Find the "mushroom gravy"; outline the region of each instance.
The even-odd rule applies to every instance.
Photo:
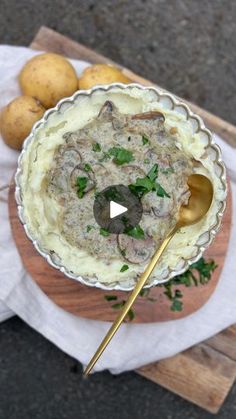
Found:
[[[61,209],[59,220],[59,231],[66,241],[75,248],[82,249],[94,257],[109,265],[112,260],[120,260],[130,264],[143,264],[147,262],[166,235],[176,222],[180,206],[188,201],[189,195],[187,180],[194,168],[194,159],[189,158],[184,151],[177,147],[176,136],[176,129],[166,129],[164,114],[158,111],[151,111],[139,113],[133,115],[121,113],[111,100],[104,102],[97,116],[80,129],[63,134],[63,143],[57,147],[54,153],[53,164],[46,176],[47,194],[53,199],[57,201]],[[95,195],[107,187],[116,184],[122,184],[129,187],[132,192],[138,194],[143,206],[143,213],[139,228],[142,233],[138,238],[125,234],[117,235],[102,231],[94,219],[93,206]]]

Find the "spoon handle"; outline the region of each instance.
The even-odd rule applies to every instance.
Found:
[[[140,277],[136,285],[125,304],[121,312],[116,319],[102,341],[96,352],[92,358],[84,371],[84,375],[88,375],[91,370],[105,349],[120,326],[137,297],[151,274],[157,263],[162,254],[170,241],[178,229],[179,227],[176,225],[170,232],[161,245],[157,250],[151,260],[147,266],[145,270]]]

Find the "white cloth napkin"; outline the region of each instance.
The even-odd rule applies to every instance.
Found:
[[[216,141],[222,146],[225,163],[229,169],[232,181],[234,211],[233,216],[233,223],[228,251],[221,278],[215,292],[207,303],[197,312],[183,319],[161,323],[139,324],[123,324],[118,332],[95,367],[96,372],[108,368],[113,374],[134,369],[141,366],[173,355],[213,335],[236,322],[236,306],[235,302],[236,288],[236,267],[235,258],[236,238],[235,211],[236,189],[236,151],[226,144],[217,136]],[[0,321],[15,313],[32,327],[67,353],[86,365],[110,326],[108,322],[94,321],[74,316],[64,311],[54,304],[37,286],[24,269],[12,237],[8,219],[7,200],[8,191],[7,186],[13,174],[16,164],[18,153],[8,148],[0,138],[0,246],[1,250],[0,275]],[[16,77],[25,61],[37,53],[29,49],[17,47],[0,46],[0,108],[19,93],[19,89]],[[78,74],[89,64],[79,61],[73,61]]]

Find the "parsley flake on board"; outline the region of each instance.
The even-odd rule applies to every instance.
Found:
[[[182,311],[183,307],[183,303],[181,300],[183,296],[182,292],[179,289],[173,288],[179,285],[183,285],[187,287],[193,286],[204,285],[210,281],[212,274],[217,267],[217,266],[214,260],[210,261],[206,261],[203,257],[199,261],[190,265],[189,269],[182,274],[178,275],[170,280],[168,283],[157,285],[165,289],[164,293],[170,302],[171,303],[170,308],[171,311]],[[145,298],[151,302],[156,302],[157,300],[149,296],[151,289],[145,289],[145,288],[140,291],[140,297]],[[115,309],[121,309],[127,301],[123,300],[112,305],[111,307]],[[118,300],[118,297],[114,295],[110,296],[103,296],[107,301]],[[135,314],[135,313],[132,309],[128,319],[132,320]]]
[[[212,274],[217,267],[216,262],[212,261],[207,262],[202,256],[197,262],[190,265],[189,269],[182,274],[176,276],[167,283],[163,285],[165,289],[164,293],[171,302],[171,311],[182,311],[182,301],[181,303],[182,294],[180,290],[171,291],[173,286],[184,285],[187,287],[194,286],[199,286],[199,284],[204,285],[208,283],[211,278]]]
[[[112,301],[117,300],[118,297],[114,295],[105,295],[104,298],[108,301]]]
[[[121,267],[120,272],[124,272],[129,269],[129,266],[126,264],[125,264]]]
[[[126,302],[127,301],[123,300],[117,303],[111,305],[113,306],[110,306],[114,309],[119,309],[123,308]],[[127,315],[130,321],[132,321],[134,319],[135,315],[135,313],[133,309],[132,308],[128,311]]]
[[[108,150],[108,152],[109,154],[114,157],[113,162],[118,165],[124,165],[122,164],[128,163],[134,160],[134,158],[132,152],[122,147],[113,147]]]
[[[77,177],[76,182],[77,192],[77,196],[81,199],[82,199],[85,193],[85,191],[89,178],[87,177]]]

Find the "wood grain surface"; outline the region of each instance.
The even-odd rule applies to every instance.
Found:
[[[175,356],[140,368],[137,373],[168,389],[212,413],[217,413],[222,405],[235,379],[236,373],[236,326],[232,326],[206,341]],[[52,51],[63,54],[68,57],[82,59],[92,63],[112,61],[48,28],[42,27],[36,36],[31,45],[35,49]],[[236,145],[236,127],[200,108],[195,105],[191,105],[192,109],[202,116],[208,126],[220,135],[228,142],[234,146]],[[215,248],[210,247],[208,252],[209,256],[214,256],[222,268],[224,258],[220,236],[223,232],[222,238],[226,249],[229,236],[231,199],[229,195],[229,202],[222,229],[214,243]],[[67,288],[67,293],[72,297],[73,282],[63,277],[51,279],[49,283],[47,277],[42,280],[50,289],[50,293],[54,293],[56,285],[57,302],[62,304],[64,300],[65,284],[72,289]],[[22,235],[22,228],[16,220],[16,211],[13,196],[13,190],[11,187],[9,205],[12,222],[17,225],[14,235]],[[152,84],[125,69],[123,70],[132,80],[148,84]],[[32,262],[38,263],[32,245],[28,255]],[[207,292],[204,288],[198,288],[195,293],[195,299],[199,292]],[[215,275],[212,283],[216,284],[218,279]],[[78,303],[75,297],[73,302],[74,308]],[[228,228],[228,234],[223,233]],[[65,303],[64,308],[68,309]]]
[[[236,362],[222,352],[211,347],[211,340],[208,340],[172,357],[143,367],[137,370],[138,373],[175,393],[213,413],[218,412],[235,380],[236,374]],[[231,346],[236,345],[235,332],[236,334],[236,326],[230,329],[233,330],[234,338],[231,342]],[[221,341],[223,337],[221,333],[214,337]]]

